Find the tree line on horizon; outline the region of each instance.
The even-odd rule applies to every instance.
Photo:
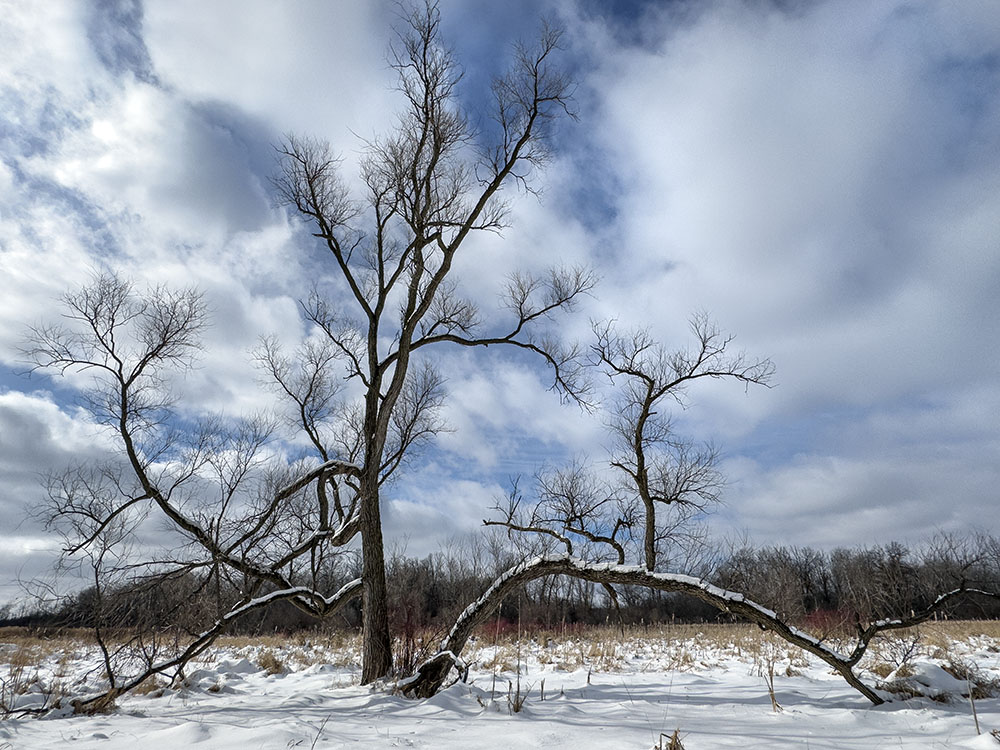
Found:
[[[941,592],[963,585],[986,590],[1000,590],[1000,539],[986,535],[942,535],[925,544],[911,547],[898,543],[824,551],[808,547],[745,545],[707,554],[688,572],[722,588],[738,591],[791,622],[825,631],[853,627],[856,622],[888,618],[927,608]],[[137,630],[195,632],[209,619],[227,611],[240,597],[239,590],[207,585],[196,573],[168,580],[132,581],[106,589],[92,585],[60,601],[0,609],[0,626],[20,626],[43,629],[94,628],[108,632]],[[476,599],[494,579],[524,554],[497,535],[466,547],[457,545],[421,558],[392,553],[387,560],[390,623],[397,639],[432,641],[443,634],[467,603]],[[532,581],[502,603],[497,612],[498,628],[563,632],[596,625],[625,626],[734,621],[732,617],[697,599],[630,586],[621,587],[614,602],[600,585],[579,579],[553,577]],[[228,632],[247,635],[289,634],[314,630],[358,630],[361,625],[359,601],[330,618],[320,621],[279,600],[234,622]],[[1000,600],[966,598],[951,603],[939,616],[954,619],[1000,619]],[[355,559],[325,573],[330,586],[335,589],[357,577],[359,562]]]

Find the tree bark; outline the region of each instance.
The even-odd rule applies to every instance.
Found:
[[[646,493],[641,498],[644,505],[645,512],[644,523],[644,552],[645,568],[649,571],[654,571],[656,563],[656,520],[655,507],[653,502]]]
[[[362,631],[363,635],[362,662],[362,684],[368,684],[392,672],[393,663],[389,628],[383,540],[377,481],[363,496],[360,509],[362,545]]]

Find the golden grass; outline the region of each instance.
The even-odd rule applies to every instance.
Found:
[[[776,663],[789,676],[809,663],[808,655],[750,624],[666,624],[621,627],[601,626],[573,629],[523,628],[519,636],[516,632],[501,633],[496,640],[483,630],[470,642],[467,655],[477,650],[481,667],[506,672],[517,671],[519,643],[522,662],[527,658],[524,644],[532,641],[540,647],[531,649],[540,662],[567,671],[584,668],[599,672],[621,670],[628,659],[652,657],[658,667],[681,672],[711,666],[695,654],[711,650],[713,659],[735,658],[758,664],[762,659]],[[349,631],[322,633],[304,631],[290,635],[223,636],[198,660],[208,664],[220,658],[246,658],[275,673],[320,664],[350,667],[356,664],[360,653],[360,635]],[[1000,653],[1000,621],[936,621],[903,631],[894,631],[873,643],[862,666],[883,678],[916,655],[947,659],[957,644],[982,639],[979,648]],[[72,661],[86,654],[96,644],[90,632],[83,630],[37,633],[21,628],[0,628],[0,676],[30,673],[42,663],[56,661],[55,677],[64,677]],[[436,643],[439,633],[426,633],[424,641]]]
[[[133,689],[133,693],[140,695],[162,694],[167,685],[167,683],[154,675],[143,682],[137,687]]]
[[[257,656],[256,660],[257,664],[271,675],[280,674],[284,674],[287,670],[285,663],[271,648],[264,648]]]

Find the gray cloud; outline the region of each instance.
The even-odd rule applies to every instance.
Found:
[[[20,597],[22,591],[16,579],[29,580],[47,573],[58,553],[59,539],[46,533],[32,516],[44,503],[43,479],[49,473],[57,473],[75,463],[107,459],[111,445],[105,433],[83,415],[58,406],[48,392],[0,392],[0,495],[0,513],[3,541],[0,559],[0,603]]]
[[[814,3],[793,14],[758,5],[714,4],[684,23],[660,27],[659,43],[617,54],[612,41],[593,80],[603,125],[597,137],[624,171],[616,225],[626,256],[603,304],[672,332],[689,311],[705,307],[739,335],[739,343],[776,360],[780,388],[750,398],[718,386],[701,391],[685,421],[693,431],[739,439],[731,450],[764,459],[736,475],[726,522],[776,540],[847,544],[853,539],[920,536],[936,527],[978,523],[995,499],[996,471],[987,457],[998,436],[989,405],[997,402],[1000,266],[995,229],[1000,209],[1000,110],[998,106],[1000,15],[995,5]],[[968,444],[940,434],[961,416],[979,432]],[[900,425],[914,418],[935,425],[916,434],[873,429],[878,420]],[[971,417],[967,405],[973,397],[984,402]]]
[[[152,82],[156,80],[151,61],[142,36],[143,6],[134,0],[95,0],[91,7],[87,27],[87,35],[100,62],[117,75],[131,73],[141,80]]]

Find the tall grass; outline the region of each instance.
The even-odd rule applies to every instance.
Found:
[[[775,676],[793,677],[812,662],[808,654],[748,624],[676,624],[574,628],[502,628],[491,622],[491,629],[472,638],[463,656],[505,683],[525,674],[527,654],[543,667],[564,671],[585,670],[589,673],[621,672],[631,667],[670,671],[689,671],[713,668],[733,659],[752,666],[764,679],[769,693],[774,696]],[[874,680],[906,678],[908,666],[918,659],[934,658],[960,679],[968,681],[975,700],[1000,691],[998,680],[971,667],[970,652],[1000,654],[1000,621],[937,621],[923,624],[920,628],[895,632],[873,643],[861,666]],[[95,660],[97,646],[87,631],[39,632],[10,628],[0,630],[0,714],[8,713],[26,692],[43,693],[49,706],[64,694],[81,688],[81,663]],[[354,631],[324,632],[305,631],[291,635],[225,636],[199,658],[207,664],[223,659],[245,658],[269,672],[298,671],[313,665],[332,665],[356,671],[360,660],[360,638]],[[414,633],[415,641],[425,652],[439,642],[440,632]],[[162,683],[150,681],[150,694],[158,693]]]

